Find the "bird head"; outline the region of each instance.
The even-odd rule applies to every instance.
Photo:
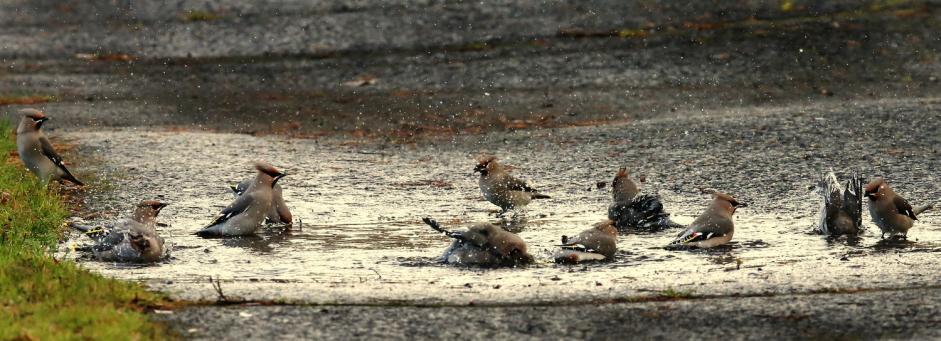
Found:
[[[714,201],[727,211],[730,215],[734,213],[737,208],[749,206],[746,203],[742,202],[730,195],[725,193],[719,192],[715,190],[704,190],[704,192],[713,194]]]
[[[39,131],[43,124],[50,119],[50,118],[41,111],[34,109],[23,109],[18,112],[23,115],[20,126],[17,132],[22,132]]]
[[[868,184],[864,186],[864,191],[867,198],[874,201],[879,199],[885,196],[888,189],[888,187],[883,177],[874,177]]]
[[[256,169],[261,173],[269,176],[273,179],[272,182],[272,187],[282,178],[287,175],[287,174],[279,170],[272,165],[266,162],[259,161],[254,164]]]
[[[483,176],[485,176],[495,170],[498,165],[496,161],[496,156],[482,156],[477,158],[478,164],[474,167],[474,172],[479,173]]]

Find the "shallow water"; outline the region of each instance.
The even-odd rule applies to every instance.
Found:
[[[715,156],[738,147],[733,143],[709,146],[709,129],[689,131],[637,124],[621,126],[531,131],[458,138],[434,144],[385,146],[376,142],[327,138],[311,140],[190,132],[89,131],[64,134],[79,143],[79,153],[96,155],[85,162],[99,174],[96,182],[114,189],[88,192],[89,209],[105,213],[91,221],[101,222],[127,215],[133,202],[159,196],[171,204],[160,214],[160,232],[174,246],[171,259],[149,266],[111,264],[79,257],[83,266],[109,276],[137,280],[187,299],[216,299],[209,277],[220,278],[225,296],[255,299],[325,303],[472,303],[574,302],[592,299],[619,299],[671,290],[699,295],[757,294],[855,288],[903,287],[938,284],[941,231],[937,212],[924,213],[906,242],[884,243],[865,214],[868,231],[858,240],[830,240],[808,233],[816,221],[817,198],[806,189],[811,180],[793,180],[795,175],[816,173],[815,162],[782,168],[782,158],[803,158],[787,148],[744,151],[730,160]],[[675,221],[688,224],[710,200],[698,187],[716,187],[738,196],[751,205],[735,213],[736,232],[731,246],[705,251],[667,251],[662,249],[679,230],[619,236],[619,252],[614,262],[586,265],[557,265],[548,260],[562,234],[573,235],[605,217],[610,186],[598,190],[596,182],[608,182],[622,162],[646,179],[643,192],[659,194]],[[448,228],[457,229],[479,221],[499,222],[494,206],[482,200],[472,171],[474,154],[492,151],[517,168],[513,172],[553,198],[534,202],[507,228],[518,232],[538,260],[533,266],[508,269],[461,268],[438,264],[434,260],[450,242],[421,223],[420,217],[433,216]],[[192,235],[233,199],[228,186],[253,175],[250,160],[265,159],[291,174],[280,182],[297,226],[289,231],[270,226],[255,238],[205,239]],[[936,185],[921,186],[908,197],[916,204],[937,192]],[[892,173],[900,179],[922,168],[887,166],[874,171]],[[642,137],[652,130],[671,136],[669,141]],[[68,243],[86,244],[89,240],[75,235]],[[904,182],[896,188],[903,193],[916,186]],[[638,131],[630,139],[619,136]]]

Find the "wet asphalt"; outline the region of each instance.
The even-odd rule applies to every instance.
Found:
[[[937,326],[941,320],[941,289],[917,289],[872,292],[702,299],[672,301],[555,306],[439,307],[392,306],[259,306],[199,307],[156,315],[158,320],[171,321],[184,337],[194,339],[389,339],[400,340],[423,339],[518,339],[522,340],[553,339],[641,339],[803,340],[934,339],[941,337],[941,331]]]
[[[536,3],[384,2],[284,3],[177,1],[155,3],[98,1],[78,3],[0,1],[0,100],[51,96],[51,102],[0,106],[7,118],[22,106],[42,107],[52,118],[49,135],[75,143],[75,172],[91,180],[81,216],[96,223],[122,216],[135,200],[159,196],[172,202],[161,217],[174,257],[153,266],[126,266],[76,258],[84,267],[111,276],[139,281],[178,299],[214,302],[218,296],[205,277],[219,278],[229,300],[260,301],[265,305],[194,306],[153,314],[186,338],[596,338],[795,339],[938,339],[938,255],[941,250],[941,214],[925,212],[905,243],[884,243],[871,224],[859,240],[828,240],[808,233],[816,219],[818,201],[806,188],[825,170],[883,176],[913,203],[941,202],[937,168],[941,160],[939,60],[941,12],[936,2],[773,1]],[[585,267],[559,266],[544,261],[523,269],[457,269],[433,263],[448,241],[419,224],[419,217],[430,214],[454,227],[495,218],[468,175],[473,155],[495,153],[555,199],[536,203],[513,226],[544,260],[561,234],[574,234],[602,217],[609,197],[595,186],[624,164],[645,177],[644,192],[660,194],[676,221],[690,222],[708,199],[697,193],[703,187],[722,189],[748,201],[751,208],[737,212],[733,247],[711,252],[669,252],[659,249],[675,232],[621,236],[616,262]],[[295,174],[285,180],[286,196],[306,228],[286,233],[267,231],[258,238],[207,241],[189,235],[231,198],[226,186],[248,176],[248,158],[265,158]],[[78,238],[64,242],[59,252],[73,258],[69,244],[85,242]]]

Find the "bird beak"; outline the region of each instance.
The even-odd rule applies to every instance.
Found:
[[[287,175],[288,174],[284,173],[279,173],[275,175],[274,178],[273,184],[278,183],[276,182]]]
[[[159,204],[158,204],[156,208],[157,208],[158,211],[166,207],[167,205],[168,207],[168,203],[161,203]]]
[[[36,127],[37,129],[41,127],[44,123],[50,119],[49,117],[44,117],[35,121]]]

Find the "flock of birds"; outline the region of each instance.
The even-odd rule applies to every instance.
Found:
[[[657,195],[641,194],[636,182],[631,179],[625,168],[621,168],[612,181],[613,202],[608,209],[607,218],[573,237],[562,236],[559,250],[552,256],[557,263],[573,263],[612,260],[616,252],[619,233],[638,230],[655,231],[683,227],[671,221]],[[818,232],[828,235],[855,235],[861,232],[863,195],[868,198],[870,215],[883,234],[895,238],[904,238],[921,212],[930,209],[931,205],[913,207],[878,176],[866,184],[856,175],[842,186],[831,171],[816,187],[823,196]],[[254,178],[243,181],[232,188],[236,198],[205,227],[194,234],[204,237],[221,237],[253,235],[266,223],[292,224],[293,217],[285,202],[278,180],[287,175],[270,164],[257,161],[253,166],[257,172]],[[94,240],[91,250],[96,258],[106,261],[135,262],[155,262],[167,256],[167,247],[164,239],[158,236],[156,217],[167,204],[158,200],[142,200],[130,217],[101,228],[71,224],[75,228]],[[433,229],[454,239],[440,259],[449,264],[489,266],[513,266],[534,261],[522,238],[491,223],[475,224],[464,231],[449,231],[433,219],[427,217],[422,220]],[[84,185],[71,174],[40,128],[50,118],[38,109],[22,109],[22,118],[16,130],[17,151],[26,168],[42,181],[68,181],[80,186]],[[737,208],[748,206],[731,195],[713,190],[706,190],[712,197],[712,201],[696,219],[682,230],[666,249],[710,248],[730,243],[734,233],[733,215]],[[479,174],[479,186],[484,199],[501,208],[501,215],[528,205],[532,200],[550,198],[522,181],[514,177],[492,156],[478,158],[474,171]]]

